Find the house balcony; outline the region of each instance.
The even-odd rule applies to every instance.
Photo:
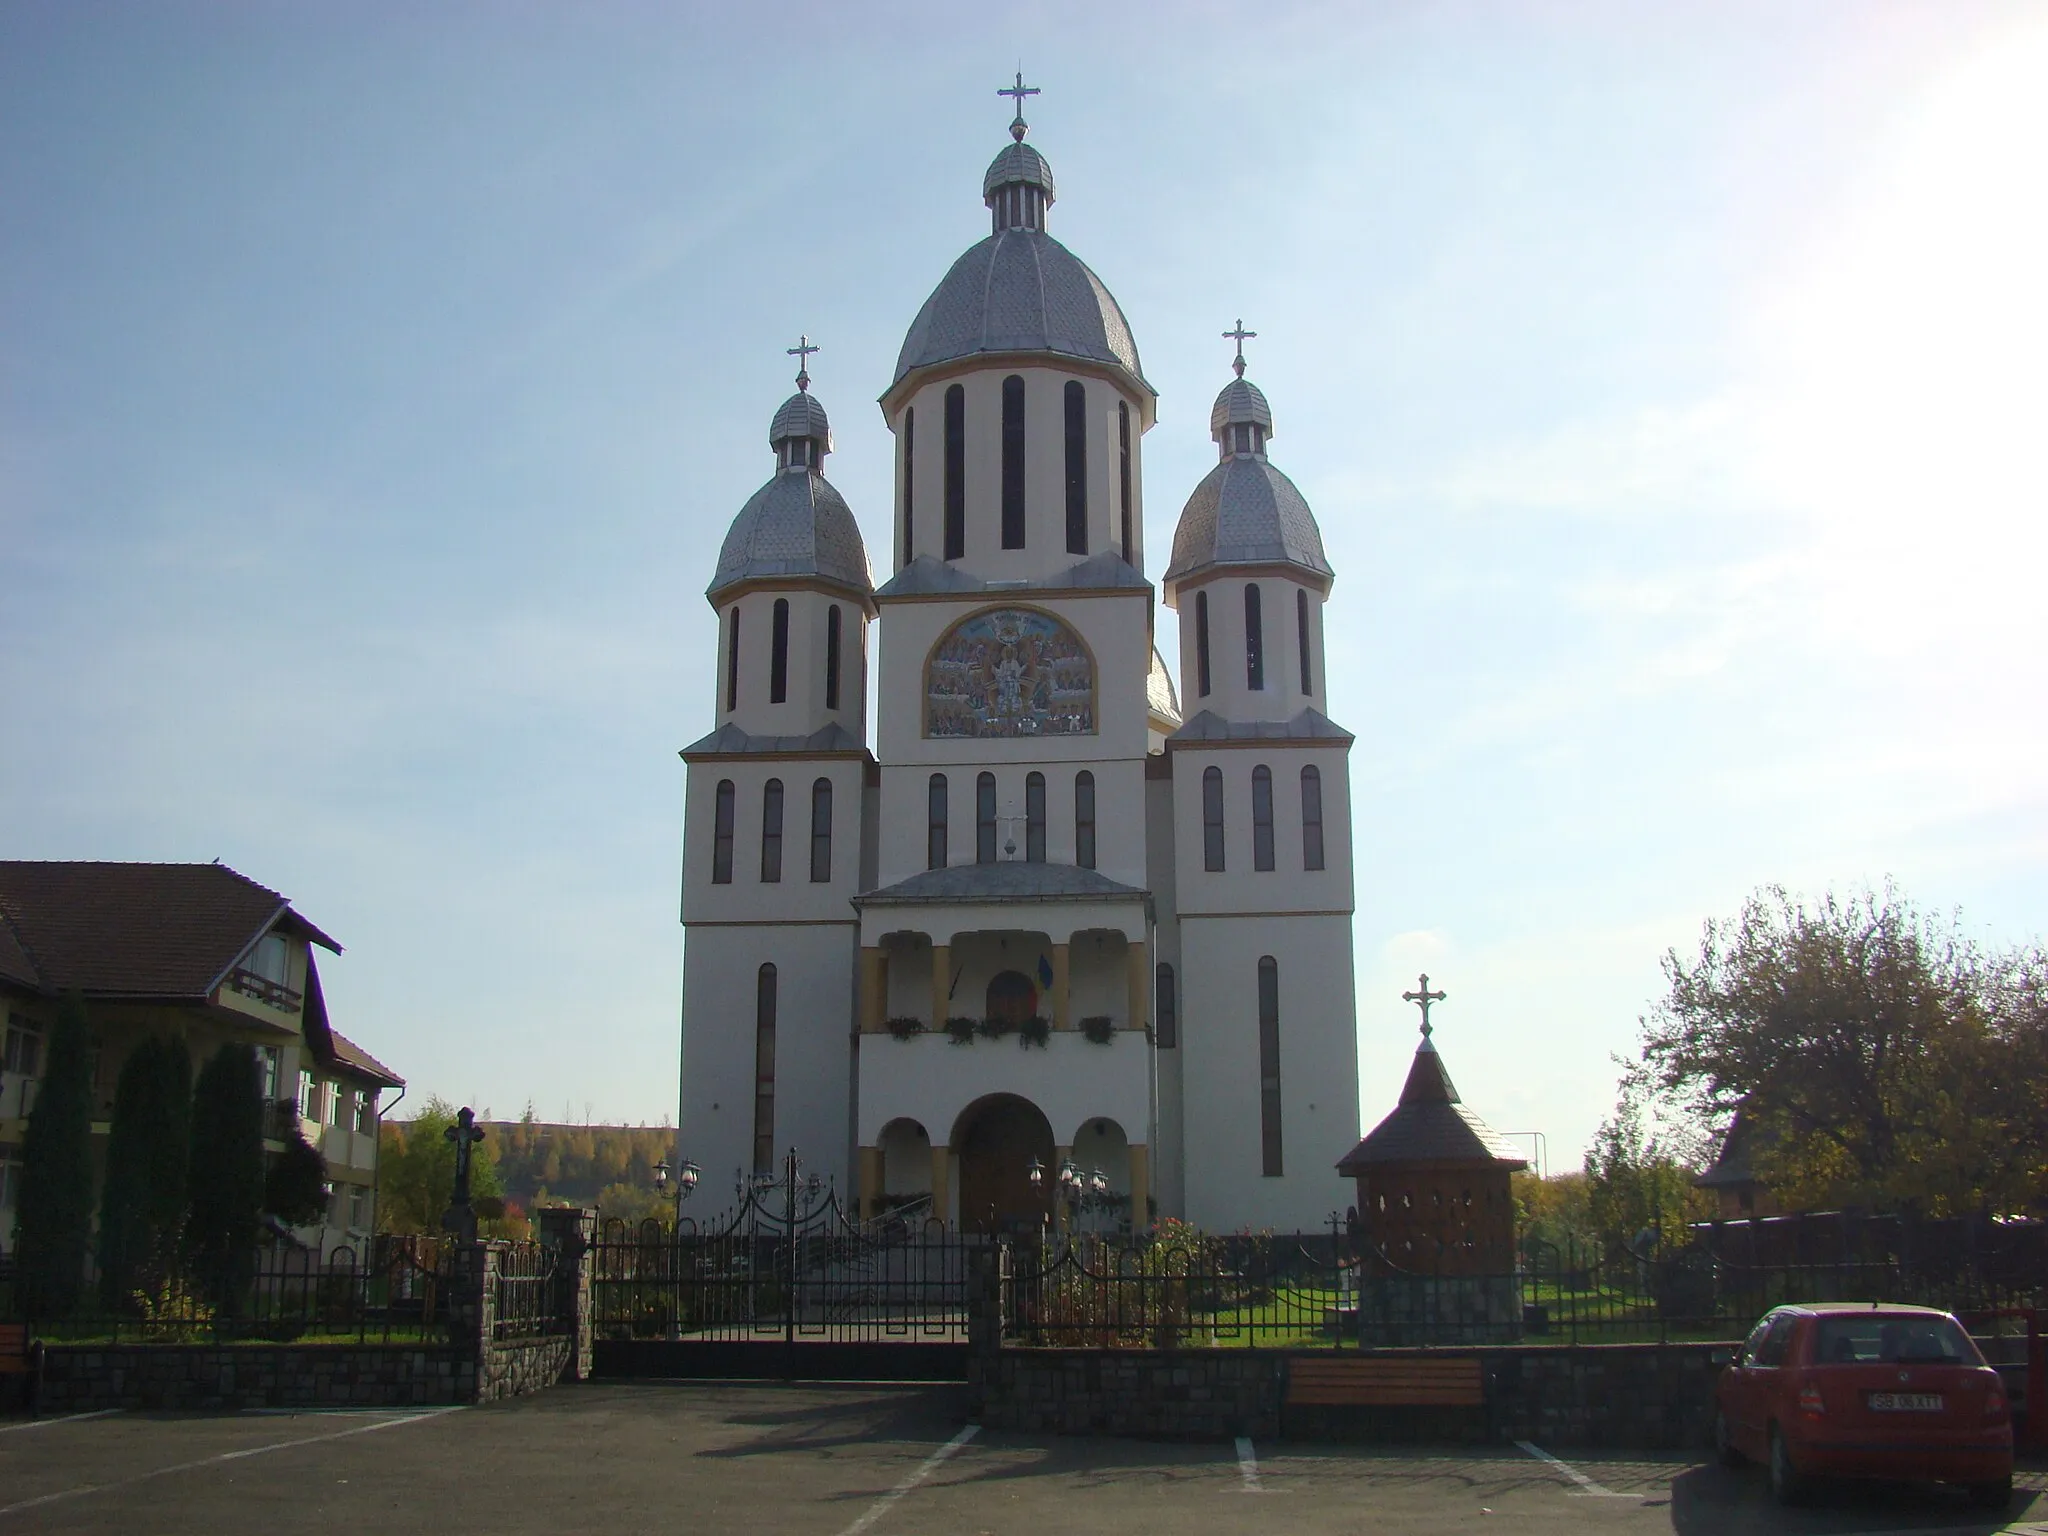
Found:
[[[237,967],[230,971],[223,984],[223,989],[283,1012],[295,1014],[301,1012],[304,1003],[303,994],[283,984],[264,977],[244,968]]]

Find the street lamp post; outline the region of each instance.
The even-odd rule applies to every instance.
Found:
[[[672,1228],[680,1229],[682,1203],[694,1193],[701,1176],[701,1170],[692,1160],[684,1159],[679,1170],[673,1170],[665,1157],[655,1164],[653,1170],[657,1194],[671,1198],[672,1207]],[[674,1180],[674,1189],[671,1197],[670,1188],[672,1173]]]

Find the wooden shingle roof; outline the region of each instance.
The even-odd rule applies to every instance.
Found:
[[[1351,1177],[1369,1168],[1415,1164],[1493,1166],[1514,1170],[1527,1168],[1527,1159],[1462,1103],[1434,1044],[1426,1036],[1417,1051],[1397,1106],[1336,1165],[1340,1173]]]

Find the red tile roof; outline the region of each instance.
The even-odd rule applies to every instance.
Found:
[[[329,1033],[334,1064],[379,1081],[388,1086],[404,1087],[405,1080],[346,1037],[330,1028]]]

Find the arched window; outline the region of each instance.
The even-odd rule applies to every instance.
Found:
[[[1177,1002],[1174,971],[1170,964],[1159,963],[1155,970],[1156,1006],[1155,1040],[1159,1049],[1177,1048]]]
[[[1254,582],[1244,588],[1244,604],[1247,686],[1250,691],[1263,691],[1265,684],[1263,653],[1263,631],[1260,589]]]
[[[813,883],[823,883],[831,880],[833,795],[831,780],[821,777],[814,781],[812,799],[810,877]]]
[[[905,412],[902,447],[903,520],[902,525],[902,565],[908,565],[915,557],[914,532],[914,445],[915,411],[913,407]]]
[[[719,780],[715,792],[713,862],[712,879],[714,883],[731,883],[732,875],[736,793],[733,780]]]
[[[1206,871],[1221,871],[1225,869],[1223,787],[1221,769],[1213,766],[1204,770],[1202,785],[1204,840],[1204,866]]]
[[[1086,397],[1084,385],[1077,381],[1068,381],[1064,387],[1066,549],[1068,553],[1084,555],[1088,552],[1087,501]]]
[[[774,1122],[777,992],[777,970],[771,962],[760,966],[757,975],[756,1076],[753,1134],[753,1168],[756,1173],[771,1172],[774,1164]]]
[[[1277,964],[1273,957],[1265,956],[1258,961],[1257,982],[1259,1024],[1260,1104],[1263,1176],[1277,1177],[1283,1174],[1279,1026],[1279,1001]]]
[[[1252,778],[1252,805],[1254,868],[1258,871],[1271,871],[1275,868],[1272,776],[1269,766],[1259,765],[1254,768]]]
[[[728,712],[735,711],[737,704],[739,673],[740,609],[736,604],[730,612],[727,641],[726,676],[726,696],[725,707]]]
[[[1026,862],[1046,862],[1046,782],[1043,773],[1034,771],[1026,776]]]
[[[1196,594],[1195,617],[1198,695],[1206,698],[1211,692],[1210,671],[1210,635],[1207,591],[1203,591]]]
[[[1077,774],[1075,782],[1075,830],[1076,864],[1082,868],[1092,869],[1096,867],[1096,819],[1095,782],[1092,772],[1084,770]]]
[[[955,383],[948,388],[944,397],[944,559],[952,560],[964,558],[965,504],[965,447],[964,388]]]
[[[1020,375],[1004,377],[1001,387],[1001,409],[1002,413],[1000,507],[1002,549],[1020,549],[1025,547],[1025,385]]]
[[[1310,616],[1308,596],[1305,590],[1297,588],[1296,599],[1301,690],[1305,696],[1313,693],[1311,657]]]
[[[948,780],[944,773],[933,773],[928,780],[928,820],[927,843],[928,869],[946,868],[948,861]]]
[[[764,787],[760,866],[760,880],[765,883],[778,883],[781,878],[784,799],[784,787],[780,779],[770,778]]]
[[[829,710],[838,710],[840,702],[840,690],[842,623],[841,607],[836,604],[829,606],[827,617],[825,672],[825,707]]]
[[[770,703],[786,702],[789,617],[789,607],[787,599],[777,598],[774,603],[772,613]]]
[[[996,862],[996,838],[997,830],[996,782],[993,773],[984,772],[978,775],[976,783],[976,863],[988,864]]]
[[[1300,777],[1301,785],[1303,841],[1303,866],[1305,870],[1323,870],[1325,866],[1323,828],[1322,787],[1318,768],[1312,765],[1302,768]]]
[[[1128,401],[1119,401],[1119,454],[1120,530],[1123,559],[1135,569],[1132,494],[1131,428]]]

